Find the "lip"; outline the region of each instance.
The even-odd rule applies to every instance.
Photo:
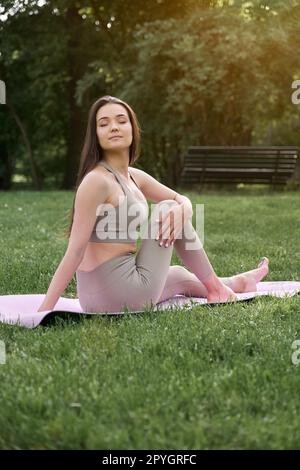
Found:
[[[118,138],[122,138],[122,136],[113,136],[108,139],[110,140]]]

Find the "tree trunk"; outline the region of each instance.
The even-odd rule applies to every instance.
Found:
[[[13,105],[6,99],[6,103],[12,115],[15,120],[17,125],[19,128],[27,151],[31,174],[35,189],[41,190],[42,186],[42,182],[38,174],[38,170],[37,165],[34,159],[31,144],[25,126],[15,110]]]
[[[75,96],[76,84],[81,75],[81,70],[79,52],[79,47],[80,35],[77,33],[80,31],[81,21],[80,17],[76,8],[71,7],[67,10],[66,17],[66,26],[69,35],[68,54],[68,66],[70,80],[68,86],[67,96],[69,112],[69,123],[67,131],[67,152],[65,160],[63,181],[62,184],[62,189],[73,189],[76,181],[84,135],[84,124],[82,121],[82,113],[81,108],[77,106]]]

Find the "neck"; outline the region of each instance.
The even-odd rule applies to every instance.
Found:
[[[125,178],[128,180],[130,179],[128,171],[128,161],[129,159],[127,154],[126,158],[124,155],[115,155],[117,154],[112,155],[112,154],[108,155],[106,154],[102,160],[119,173]]]

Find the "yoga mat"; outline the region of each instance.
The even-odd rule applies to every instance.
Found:
[[[61,296],[53,310],[37,312],[46,294],[22,294],[20,295],[4,295],[0,296],[0,322],[32,328],[49,323],[50,318],[56,316],[63,316],[64,313],[74,314],[76,317],[84,315],[90,317],[94,315],[103,315],[120,316],[126,314],[132,314],[143,313],[143,311],[132,311],[128,310],[124,312],[103,312],[95,313],[83,312],[78,299],[73,299],[62,297]],[[275,281],[271,282],[261,282],[257,284],[257,292],[252,292],[237,294],[238,301],[246,301],[254,298],[258,296],[269,295],[283,298],[294,296],[300,292],[300,282],[294,281]],[[207,298],[188,297],[181,295],[177,295],[169,299],[161,302],[153,306],[153,311],[158,311],[180,307],[190,309],[197,304],[207,304]],[[208,305],[223,305],[220,303],[216,303]]]

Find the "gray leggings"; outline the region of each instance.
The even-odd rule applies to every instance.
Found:
[[[205,295],[204,285],[200,281],[210,276],[214,271],[203,248],[202,244],[190,220],[185,225],[180,237],[176,239],[173,246],[160,246],[155,237],[158,233],[159,225],[157,221],[159,209],[164,214],[164,209],[179,204],[173,200],[165,200],[156,205],[147,224],[148,234],[153,233],[152,237],[142,238],[141,245],[137,253],[128,253],[108,260],[89,272],[76,271],[78,299],[84,312],[116,312],[121,311],[125,308],[130,311],[137,310],[142,310],[176,294],[181,294],[198,296]],[[181,266],[170,266],[173,247],[185,266],[189,268],[192,272]],[[187,243],[193,242],[193,249],[187,249]]]

